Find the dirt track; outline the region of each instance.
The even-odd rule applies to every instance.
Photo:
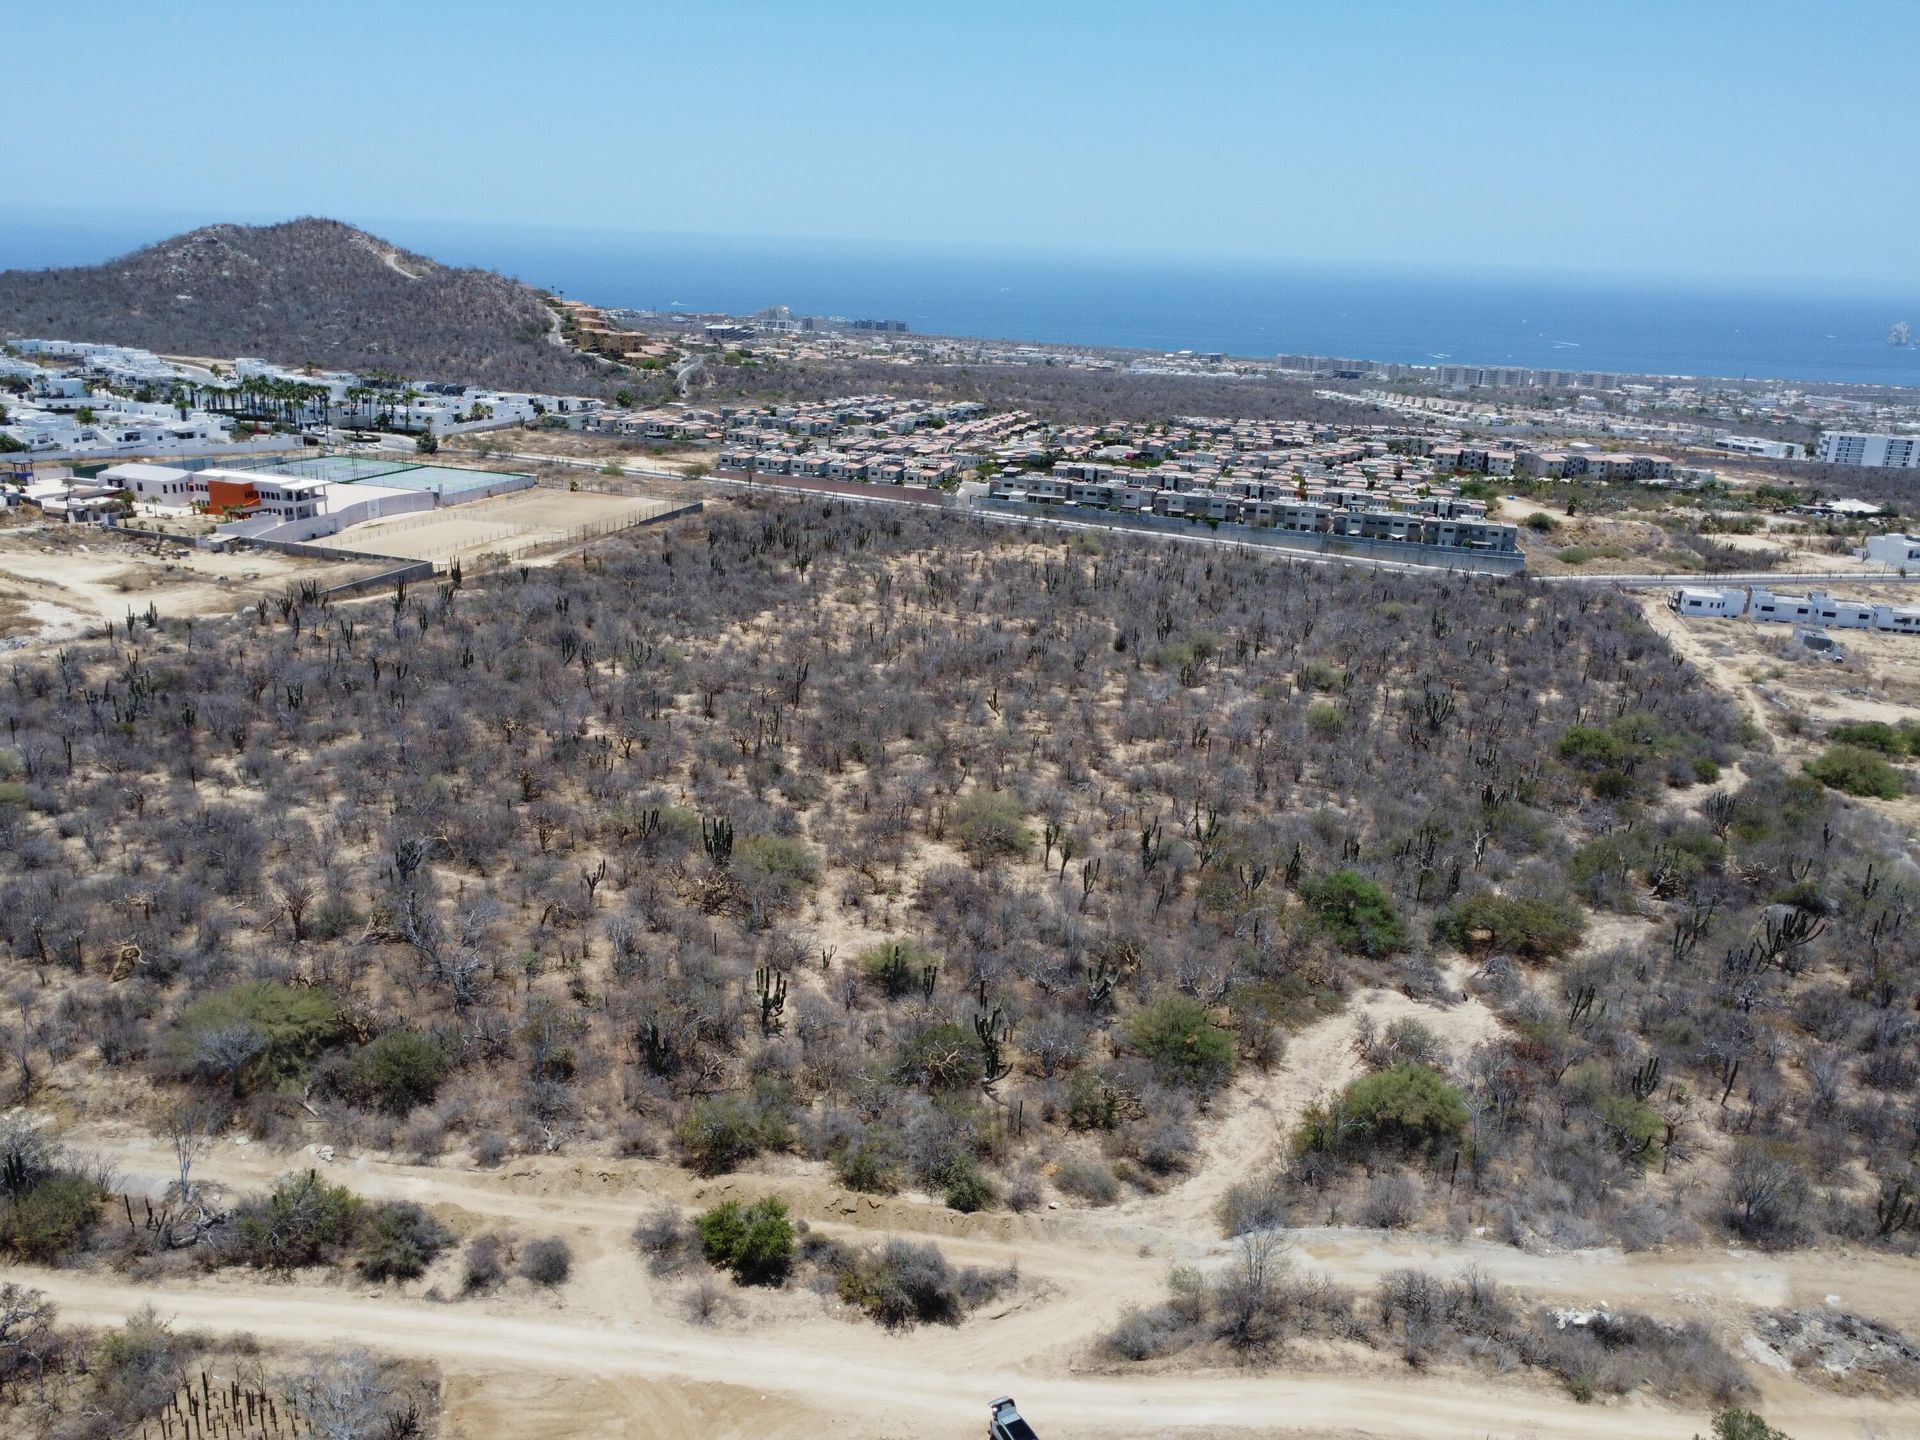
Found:
[[[1384,1020],[1419,1007],[1379,991],[1295,1037],[1286,1068],[1242,1086],[1202,1140],[1210,1163],[1178,1187],[1110,1209],[960,1216],[922,1198],[849,1196],[811,1165],[705,1182],[667,1164],[553,1157],[488,1171],[340,1158],[326,1173],[364,1195],[421,1200],[465,1233],[500,1227],[567,1236],[577,1254],[574,1277],[557,1298],[522,1291],[454,1303],[349,1283],[267,1282],[235,1274],[157,1288],[80,1272],[16,1272],[56,1296],[68,1318],[108,1323],[149,1302],[186,1324],[298,1347],[349,1340],[438,1363],[447,1375],[452,1434],[481,1437],[748,1435],[933,1436],[977,1435],[988,1398],[1013,1392],[1046,1436],[1246,1433],[1301,1435],[1687,1437],[1706,1421],[1641,1400],[1581,1407],[1541,1378],[1412,1373],[1387,1356],[1357,1369],[1315,1359],[1291,1370],[1109,1375],[1090,1373],[1092,1345],[1127,1306],[1159,1299],[1170,1260],[1215,1264],[1226,1256],[1210,1212],[1225,1184],[1257,1166],[1289,1113],[1353,1064],[1346,1042],[1359,1007]],[[746,1313],[705,1330],[681,1318],[678,1283],[650,1277],[625,1238],[635,1219],[662,1198],[684,1206],[775,1192],[824,1231],[930,1235],[958,1263],[1019,1265],[1020,1292],[955,1329],[932,1327],[901,1337],[823,1314],[823,1301],[805,1292],[747,1296]],[[1847,1308],[1920,1332],[1920,1264],[1887,1256],[1835,1253],[1764,1255],[1715,1248],[1643,1256],[1608,1250],[1536,1254],[1489,1242],[1312,1228],[1294,1233],[1295,1262],[1364,1288],[1389,1269],[1417,1264],[1447,1275],[1473,1263],[1521,1296],[1585,1305],[1605,1303],[1712,1322],[1736,1349],[1752,1309],[1837,1300]],[[1920,1435],[1920,1407],[1843,1397],[1755,1367],[1769,1418],[1800,1440],[1859,1440],[1864,1421],[1881,1440]],[[173,1169],[166,1146],[127,1127],[76,1133],[76,1142],[116,1160],[128,1191],[158,1193]],[[203,1179],[250,1189],[316,1158],[224,1143],[196,1171]]]
[[[1144,1378],[1035,1375],[1016,1362],[942,1359],[939,1334],[892,1338],[863,1328],[814,1326],[814,1340],[697,1331],[649,1316],[611,1327],[590,1317],[502,1315],[475,1307],[379,1301],[267,1285],[166,1291],[152,1298],[186,1326],[250,1331],[263,1340],[297,1346],[351,1341],[403,1356],[431,1359],[453,1374],[535,1372],[620,1389],[637,1401],[661,1388],[717,1387],[740,1392],[742,1434],[800,1434],[831,1424],[837,1435],[972,1436],[980,1427],[986,1399],[1010,1390],[1053,1435],[1133,1436],[1178,1431],[1240,1430],[1297,1435],[1376,1434],[1470,1439],[1530,1433],[1594,1438],[1684,1435],[1691,1418],[1637,1403],[1587,1408],[1537,1386],[1499,1386],[1466,1377],[1236,1374]],[[1848,1401],[1826,1416],[1787,1395],[1767,1407],[1800,1437],[1857,1436],[1859,1419],[1875,1423],[1882,1435],[1905,1418],[1891,1405]],[[56,1296],[68,1317],[112,1323],[147,1297],[122,1284],[63,1274],[30,1277]],[[617,1436],[693,1432],[656,1428],[644,1418],[600,1423],[591,1426],[546,1433]],[[529,1434],[517,1417],[498,1415],[502,1430],[488,1432],[469,1417],[465,1434]]]

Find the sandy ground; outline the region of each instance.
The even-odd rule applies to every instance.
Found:
[[[1867,631],[1829,630],[1845,649],[1849,660],[1844,664],[1799,657],[1792,648],[1792,626],[1736,620],[1681,618],[1666,606],[1664,595],[1650,590],[1634,594],[1651,625],[1715,684],[1748,710],[1778,744],[1812,754],[1817,745],[1797,741],[1786,721],[1795,712],[1811,723],[1814,740],[1835,722],[1877,720],[1895,725],[1920,719],[1920,637]],[[1833,592],[1849,598],[1911,606],[1918,598],[1906,587],[1862,584]],[[1781,587],[1802,594],[1802,587]]]
[[[0,602],[11,600],[27,617],[10,627],[13,639],[45,644],[74,638],[104,621],[122,622],[129,611],[141,613],[151,604],[165,617],[231,614],[261,598],[279,594],[293,578],[316,578],[332,586],[367,572],[368,566],[337,564],[261,551],[216,554],[161,542],[145,542],[116,537],[89,528],[44,526],[0,531]],[[8,630],[0,628],[0,642],[8,638]]]
[[[669,508],[671,503],[649,496],[599,494],[543,487],[423,514],[353,526],[317,543],[400,558],[443,560],[453,556],[493,552],[512,554],[616,530]]]
[[[1207,1160],[1198,1172],[1160,1194],[1125,1203],[1109,1212],[1091,1212],[1139,1226],[1142,1243],[1153,1244],[1168,1235],[1182,1235],[1186,1245],[1205,1253],[1217,1250],[1217,1230],[1210,1222],[1230,1185],[1258,1174],[1280,1157],[1282,1144],[1297,1118],[1313,1102],[1334,1092],[1359,1075],[1364,1065],[1352,1041],[1361,1015],[1371,1015],[1381,1030],[1398,1018],[1418,1018],[1442,1036],[1455,1057],[1500,1031],[1499,1019],[1476,999],[1443,1008],[1420,1004],[1394,991],[1368,990],[1343,1011],[1289,1036],[1284,1062],[1267,1072],[1242,1074],[1219,1107],[1220,1115],[1200,1130],[1197,1149]],[[1461,974],[1450,975],[1455,993],[1461,993]]]
[[[1499,519],[1520,525],[1537,512],[1558,523],[1545,535],[1524,529],[1520,540],[1528,555],[1529,571],[1538,574],[1666,574],[1687,568],[1670,558],[1682,547],[1651,519],[1566,511],[1566,500],[1522,499],[1500,502]],[[1804,522],[1791,517],[1765,517],[1762,530],[1756,534],[1713,533],[1708,538],[1729,548],[1754,554],[1783,553],[1787,558],[1776,568],[1782,573],[1858,573],[1865,577],[1884,569],[1844,552],[1836,554],[1824,548],[1825,537],[1812,532]],[[1574,546],[1596,549],[1617,546],[1625,555],[1599,554],[1577,566],[1559,561],[1556,550]],[[1698,582],[1711,585],[1712,577],[1701,571]]]

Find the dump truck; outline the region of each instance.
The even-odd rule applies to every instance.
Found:
[[[1013,1399],[1009,1396],[1002,1396],[991,1403],[988,1440],[1037,1440],[1034,1430],[1019,1413]]]

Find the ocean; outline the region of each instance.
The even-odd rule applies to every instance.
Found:
[[[1851,288],[1764,291],[1754,286],[1550,279],[1316,267],[1256,267],[893,250],[867,246],[387,222],[367,226],[395,242],[448,263],[486,266],[596,304],[745,314],[775,304],[806,314],[901,321],[921,333],[1165,351],[1185,349],[1253,357],[1307,353],[1389,361],[1920,386],[1920,350],[1886,343],[1895,322],[1920,323],[1920,281],[1880,292]],[[70,220],[0,224],[0,268],[97,262],[170,232],[167,226]]]

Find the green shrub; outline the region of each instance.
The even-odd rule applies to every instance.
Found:
[[[527,1244],[521,1254],[518,1270],[521,1276],[538,1285],[551,1288],[565,1283],[571,1273],[573,1258],[571,1247],[566,1240],[558,1236],[537,1238]]]
[[[1841,744],[1829,748],[1824,754],[1805,764],[1806,772],[1825,786],[1855,797],[1890,799],[1898,798],[1904,791],[1904,783],[1900,773],[1878,754],[1855,745]]]
[[[944,1201],[950,1209],[963,1213],[972,1213],[992,1208],[997,1203],[998,1193],[971,1157],[963,1157],[949,1166],[944,1187]]]
[[[1569,545],[1558,550],[1556,557],[1561,563],[1575,567],[1583,565],[1594,558],[1594,552],[1586,547]]]
[[[372,1205],[365,1214],[356,1266],[362,1276],[370,1280],[413,1279],[423,1273],[439,1254],[452,1244],[455,1237],[417,1204],[403,1200]]]
[[[777,1286],[785,1282],[792,1260],[796,1235],[786,1206],[776,1198],[767,1197],[743,1207],[738,1201],[725,1201],[699,1216],[694,1225],[707,1262],[730,1271],[738,1283]]]
[[[238,1251],[242,1258],[262,1268],[285,1270],[331,1261],[354,1245],[363,1215],[362,1203],[347,1189],[327,1183],[312,1170],[282,1178],[268,1195],[242,1205],[237,1221]]]
[[[956,1022],[929,1023],[910,1033],[897,1049],[891,1069],[895,1080],[936,1093],[972,1089],[983,1079],[982,1060],[977,1039],[972,1031]]]
[[[736,1095],[696,1099],[677,1127],[676,1136],[689,1166],[705,1176],[723,1173],[767,1149],[785,1148],[787,1128],[752,1104]]]
[[[1716,1413],[1711,1424],[1715,1440],[1792,1440],[1786,1433],[1769,1425],[1757,1413],[1739,1408],[1727,1408]],[[1696,1434],[1695,1440],[1701,1440]]]
[[[130,1434],[133,1426],[157,1415],[187,1380],[187,1364],[199,1348],[195,1339],[175,1333],[148,1305],[128,1317],[120,1328],[107,1331],[87,1359],[86,1368],[93,1386],[85,1425],[67,1432],[83,1436]]]
[[[1345,712],[1337,705],[1324,701],[1315,703],[1308,708],[1306,719],[1309,730],[1316,736],[1323,739],[1331,739],[1343,733],[1347,724]]]
[[[1331,692],[1343,688],[1346,682],[1346,673],[1338,666],[1326,660],[1314,659],[1304,663],[1296,673],[1296,684],[1299,689]]]
[[[1025,823],[1020,805],[1015,797],[1004,792],[976,791],[956,801],[951,814],[951,827],[956,843],[976,865],[986,865],[998,860],[1022,858],[1030,852],[1034,842],[1032,831]]]
[[[1525,526],[1536,533],[1544,535],[1560,528],[1560,521],[1543,512],[1535,511],[1526,516],[1523,522]]]
[[[1887,756],[1903,756],[1909,753],[1912,741],[1919,732],[1898,730],[1884,722],[1854,722],[1836,725],[1828,732],[1830,741],[1876,751]]]
[[[1736,795],[1731,832],[1736,841],[1752,846],[1771,838],[1788,838],[1818,823],[1828,810],[1830,798],[1825,787],[1811,775],[1765,770],[1752,776]]]
[[[1315,1104],[1304,1114],[1293,1144],[1299,1154],[1316,1152],[1348,1157],[1377,1150],[1406,1152],[1434,1149],[1465,1134],[1469,1118],[1464,1098],[1435,1070],[1427,1065],[1406,1064],[1353,1080],[1330,1104]]]
[[[1442,913],[1435,921],[1435,936],[1463,951],[1484,949],[1535,961],[1558,957],[1577,947],[1583,937],[1586,921],[1580,906],[1563,897],[1508,896],[1481,890]]]
[[[830,1166],[838,1184],[860,1193],[891,1194],[898,1188],[899,1161],[885,1137],[879,1132],[868,1130],[834,1152],[830,1159]]]
[[[1094,1072],[1086,1069],[1077,1069],[1068,1076],[1065,1087],[1065,1113],[1069,1127],[1078,1130],[1112,1130],[1118,1125],[1120,1117],[1119,1095]]]
[[[355,1100],[395,1115],[404,1115],[417,1106],[432,1102],[452,1063],[445,1047],[437,1039],[407,1027],[386,1032],[355,1052],[346,1069],[348,1092]]]
[[[1643,1164],[1652,1164],[1660,1158],[1667,1134],[1667,1122],[1652,1106],[1630,1095],[1614,1093],[1604,1096],[1599,1103],[1599,1117],[1624,1158]]]
[[[347,1010],[331,990],[321,987],[298,987],[267,980],[246,981],[207,995],[189,1005],[171,1027],[164,1049],[177,1071],[226,1076],[236,1092],[280,1086],[297,1080],[316,1056],[349,1035]],[[250,1046],[227,1049],[217,1042],[240,1035],[249,1036]]]
[[[0,1231],[7,1251],[17,1258],[45,1264],[63,1257],[85,1239],[94,1224],[103,1195],[99,1186],[87,1178],[62,1172],[44,1179],[10,1202],[0,1214]]]
[[[958,1324],[967,1311],[1000,1295],[1018,1278],[1012,1268],[996,1271],[953,1267],[933,1244],[892,1238],[877,1250],[835,1246],[823,1254],[823,1264],[834,1275],[838,1295],[892,1331],[908,1330],[921,1323]]]
[[[857,972],[890,999],[902,997],[921,985],[923,976],[929,967],[938,969],[938,959],[931,950],[914,940],[896,940],[869,947],[855,957],[854,965]]]
[[[1232,1038],[1213,1022],[1209,1009],[1196,999],[1179,993],[1160,996],[1132,1014],[1126,1023],[1126,1039],[1131,1048],[1148,1060],[1161,1080],[1205,1091],[1217,1087],[1231,1077],[1236,1057]]]
[[[1586,777],[1590,790],[1603,801],[1627,799],[1635,787],[1635,776],[1655,758],[1685,753],[1690,743],[1686,737],[1673,733],[1656,717],[1636,711],[1599,726],[1579,725],[1568,728],[1555,747],[1561,759]]]
[[[1405,927],[1390,896],[1381,887],[1352,870],[1342,870],[1303,886],[1302,893],[1318,928],[1343,949],[1375,958],[1404,949],[1408,941]]]
[[[1098,1156],[1074,1154],[1060,1161],[1053,1176],[1055,1185],[1064,1193],[1100,1205],[1112,1204],[1118,1197],[1118,1185],[1112,1168]]]
[[[746,835],[736,846],[732,862],[736,873],[748,878],[765,877],[783,897],[791,897],[809,890],[818,881],[819,865],[817,857],[806,843],[796,838],[760,833]]]

